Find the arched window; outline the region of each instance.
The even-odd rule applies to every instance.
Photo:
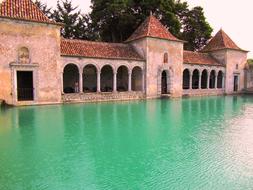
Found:
[[[209,88],[212,89],[216,88],[215,87],[216,78],[216,74],[214,70],[212,70],[210,74]]]
[[[79,71],[78,67],[74,64],[69,64],[65,66],[63,76],[63,87],[64,93],[78,93],[80,89],[79,88]]]
[[[142,91],[142,69],[139,67],[137,66],[133,68],[132,73],[132,90],[135,91]]]
[[[222,87],[223,89],[223,72],[221,71],[218,72],[218,76],[217,81],[218,79],[217,84],[217,88],[221,89]]]
[[[90,64],[86,66],[85,66],[83,70],[83,91],[84,93],[95,92],[97,91],[97,70],[95,66],[91,64]]]
[[[207,70],[206,69],[202,71],[201,80],[201,88],[203,89],[207,89],[208,75]]]
[[[101,91],[104,92],[112,92],[113,90],[113,68],[109,65],[105,65],[101,70]]]
[[[198,89],[199,87],[199,72],[196,68],[193,72],[192,79],[192,89]]]
[[[30,61],[28,60],[30,60],[29,49],[25,47],[21,47],[18,51],[18,63],[23,64],[29,64]]]
[[[163,62],[166,63],[168,63],[168,53],[164,53],[164,58]]]
[[[186,68],[183,72],[183,89],[189,89],[190,87],[190,71],[187,69]]]
[[[128,68],[125,66],[120,66],[117,71],[117,91],[128,91]]]

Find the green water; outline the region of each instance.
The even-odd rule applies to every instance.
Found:
[[[169,189],[184,190],[188,189],[219,190],[253,190],[253,97],[217,97],[170,100],[156,100],[137,102],[65,105],[0,109],[0,190],[70,190],[92,189],[105,190],[160,190]]]

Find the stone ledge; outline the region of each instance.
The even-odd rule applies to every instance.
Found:
[[[113,101],[132,100],[144,99],[145,97],[145,96],[143,92],[118,92],[116,93],[82,93],[64,94],[62,96],[62,102],[65,103],[69,103],[86,102],[98,102]]]

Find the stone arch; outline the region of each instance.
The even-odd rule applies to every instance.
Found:
[[[212,70],[210,73],[209,86],[210,89],[214,89],[215,88],[216,78],[216,74],[215,70]]]
[[[223,89],[223,72],[221,71],[218,72],[217,81],[217,88],[221,89],[222,87]]]
[[[18,49],[18,63],[23,64],[29,64],[30,62],[30,53],[28,48],[26,47],[22,47]]]
[[[183,89],[190,89],[190,70],[188,69],[184,69],[183,74]]]
[[[132,70],[132,81],[131,79],[132,84],[131,87],[132,85],[132,90],[135,91],[142,91],[142,78],[143,72],[141,67],[137,66],[135,66]]]
[[[128,79],[129,71],[127,66],[123,65],[119,67],[118,66],[117,73],[117,91],[128,91]]]
[[[205,68],[202,72],[201,77],[201,89],[207,89],[208,87],[208,73],[206,69]]]
[[[92,64],[87,64],[89,65],[85,65],[83,69],[83,91],[84,93],[95,92],[97,91],[97,74],[98,70],[96,66]]]
[[[161,75],[161,80],[160,78],[161,82],[161,94],[169,94],[170,92],[170,90],[171,86],[170,88],[171,80],[170,82],[171,78],[171,72],[167,70],[162,70]]]
[[[193,71],[192,78],[192,89],[198,89],[199,87],[199,77],[200,73],[198,69],[196,69]]]
[[[68,63],[70,64],[65,65],[63,72],[63,89],[64,93],[78,93],[80,91],[79,88],[79,70],[78,66],[72,63]]]
[[[113,76],[114,70],[112,66],[110,65],[104,65],[101,70],[101,91],[104,92],[112,92],[113,90]]]

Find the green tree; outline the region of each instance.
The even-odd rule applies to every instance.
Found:
[[[211,34],[213,30],[206,20],[202,7],[195,7],[191,10],[188,10],[188,9],[181,14],[180,17],[182,25],[182,31],[179,36],[187,42],[184,47],[188,50],[198,50],[202,48],[207,42],[211,37]]]
[[[142,22],[149,16],[151,11],[165,26],[167,26],[171,33],[185,41],[189,41],[185,47],[190,50],[198,50],[210,39],[212,30],[205,18],[202,7],[196,7],[190,10],[187,2],[182,2],[179,0],[151,0],[147,1],[139,0],[91,0],[92,6],[91,5],[92,11],[90,15],[92,23],[93,30],[99,34],[101,40],[111,42],[121,42],[127,39]]]
[[[48,8],[47,4],[45,3],[43,3],[39,0],[37,0],[33,3],[36,3],[34,4],[38,6],[36,7],[39,7],[42,12],[49,18],[51,18],[52,14],[52,8]]]

